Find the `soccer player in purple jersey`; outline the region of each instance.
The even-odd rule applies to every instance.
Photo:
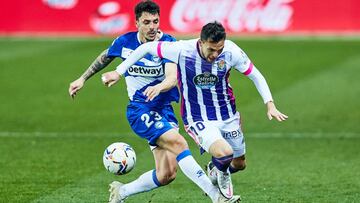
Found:
[[[164,185],[168,184],[175,179],[177,164],[185,175],[200,187],[203,191],[209,195],[213,202],[235,202],[239,200],[239,196],[228,199],[223,197],[212,183],[192,156],[189,150],[185,139],[178,133],[177,122],[170,104],[170,102],[178,99],[178,92],[176,87],[176,64],[149,55],[137,61],[136,68],[144,71],[128,71],[126,77],[126,82],[128,86],[128,92],[130,101],[128,107],[127,114],[130,125],[136,134],[143,138],[147,139],[152,150],[155,159],[156,169],[143,173],[138,179],[126,184],[115,181],[110,184],[110,197],[109,201],[112,203],[123,203],[127,197],[143,192],[149,191]],[[137,32],[130,32],[118,37],[108,49],[101,53],[81,77],[70,84],[69,91],[70,96],[74,97],[83,86],[85,81],[111,63],[115,57],[119,57],[125,60],[130,52],[140,45],[149,41],[174,41],[171,36],[161,32],[159,29],[159,17],[160,13],[159,6],[155,3],[151,1],[142,1],[135,8]],[[152,100],[147,102],[147,96]],[[143,91],[148,95],[144,96]]]
[[[230,198],[233,194],[232,182],[230,174],[245,169],[245,143],[243,134],[241,129],[240,114],[236,109],[233,91],[229,83],[229,72],[232,67],[239,71],[252,80],[261,96],[267,108],[267,115],[269,119],[275,118],[279,121],[284,121],[289,117],[277,110],[269,88],[265,79],[243,51],[237,45],[231,41],[226,39],[226,34],[225,30],[221,24],[216,22],[205,24],[201,31],[200,39],[196,39],[173,42],[153,42],[140,46],[138,49],[113,71],[103,74],[106,77],[105,84],[115,84],[128,68],[137,60],[148,53],[164,58],[168,59],[178,64],[178,79],[182,97],[181,109],[181,113],[185,128],[188,133],[202,149],[206,151],[212,155],[212,159],[208,166],[208,174],[214,184],[218,185],[221,192],[225,197]]]

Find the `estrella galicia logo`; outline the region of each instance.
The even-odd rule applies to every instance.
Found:
[[[200,74],[195,76],[193,79],[194,84],[198,87],[202,89],[209,89],[215,85],[219,80],[219,78],[215,75],[211,73],[207,72]]]

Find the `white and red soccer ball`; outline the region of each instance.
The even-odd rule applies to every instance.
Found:
[[[129,145],[125,143],[121,142],[117,142],[110,145],[106,148],[104,153],[103,156],[103,163],[106,169],[110,172],[116,175],[122,175],[130,172],[134,167],[136,163],[136,155],[134,149]]]

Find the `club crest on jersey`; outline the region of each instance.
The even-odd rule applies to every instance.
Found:
[[[157,121],[155,124],[155,128],[158,129],[160,129],[164,127],[164,123],[160,121]]]
[[[152,56],[152,61],[157,63],[160,62],[161,59],[157,56]]]
[[[226,66],[225,65],[225,60],[221,59],[222,60],[217,61],[216,65],[217,63],[217,69],[220,70],[224,70]]]
[[[202,89],[209,89],[214,86],[219,80],[219,78],[215,75],[211,73],[207,72],[204,72],[204,73],[197,75],[193,78],[193,81],[196,86]]]

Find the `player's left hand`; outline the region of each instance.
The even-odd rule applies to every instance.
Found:
[[[107,72],[101,75],[103,76],[101,77],[102,81],[105,86],[110,87],[116,83],[120,78],[120,76],[118,72],[114,71],[109,71],[111,72]]]
[[[160,94],[161,90],[161,89],[159,85],[154,85],[156,86],[151,86],[147,87],[145,91],[142,93],[147,97],[146,102],[151,101],[157,96]]]
[[[276,118],[277,120],[281,122],[281,121],[285,121],[288,117],[288,116],[282,113],[276,108],[275,104],[271,101],[267,103],[268,111],[267,110],[267,115],[270,121],[271,120],[273,119],[271,118]]]

